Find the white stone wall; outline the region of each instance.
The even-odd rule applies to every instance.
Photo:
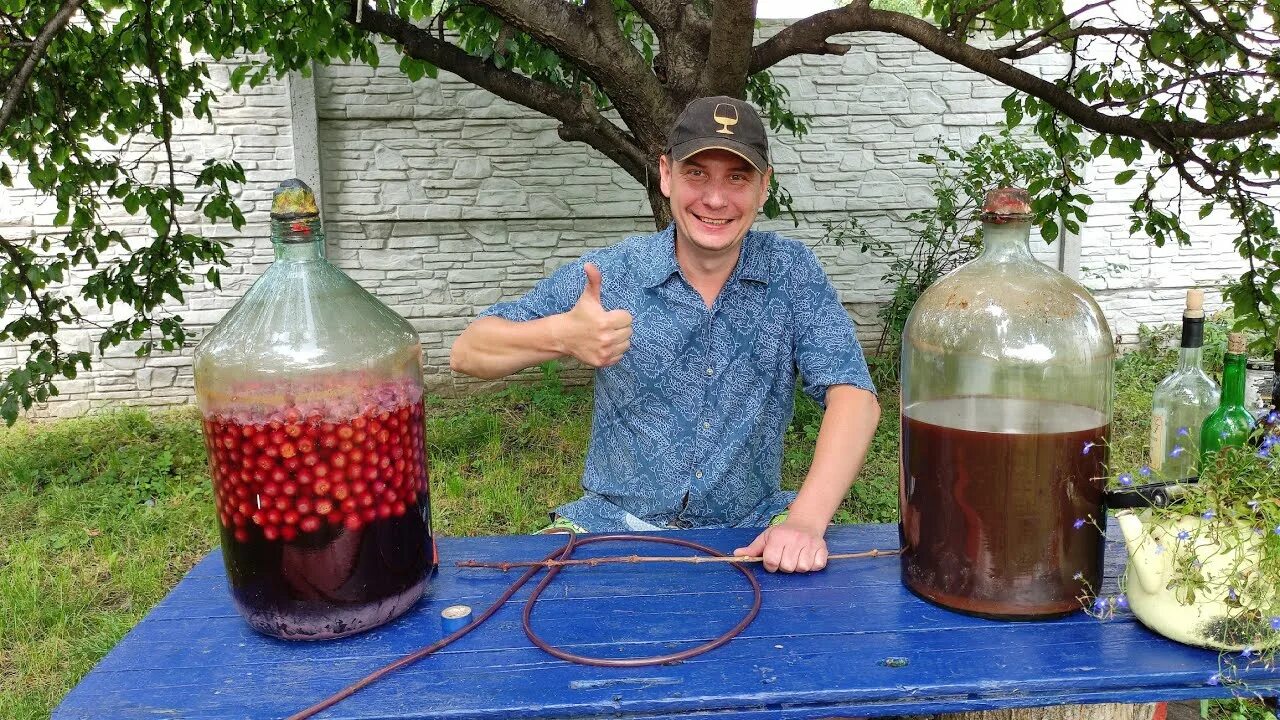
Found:
[[[517,295],[554,268],[587,250],[654,227],[643,191],[632,179],[593,150],[559,141],[553,122],[448,75],[410,83],[389,50],[378,70],[361,65],[317,68],[314,123],[291,118],[286,81],[221,98],[214,127],[184,122],[178,142],[183,163],[195,167],[207,157],[236,158],[246,167],[248,181],[239,194],[249,225],[239,234],[224,226],[213,233],[233,242],[221,292],[200,284],[169,309],[187,319],[193,344],[237,300],[271,260],[266,218],[273,186],[294,174],[294,148],[316,144],[330,259],[406,317],[420,330],[432,391],[448,393],[482,385],[448,372],[448,347],[477,311],[500,299]],[[774,69],[774,75],[790,89],[792,109],[812,116],[806,137],[774,136],[771,156],[780,180],[793,196],[800,224],[785,219],[761,223],[816,245],[825,223],[853,215],[882,239],[901,245],[912,239],[903,217],[931,204],[930,169],[915,160],[939,138],[957,147],[998,129],[1004,118],[1000,103],[1008,89],[891,36],[872,34],[849,39],[855,48],[843,57],[794,58]],[[1185,287],[1214,285],[1241,269],[1221,221],[1198,222],[1193,248],[1154,248],[1144,236],[1128,237],[1127,205],[1138,184],[1117,188],[1112,179],[1118,167],[1098,166],[1088,172],[1096,203],[1079,239],[1080,256],[1035,241],[1038,257],[1053,265],[1100,270],[1108,260],[1129,268],[1102,279],[1085,274],[1116,332],[1128,342],[1139,324],[1171,322],[1178,317]],[[71,415],[115,403],[177,404],[191,401],[190,349],[137,361],[128,348],[117,348],[75,381],[59,383],[63,395],[35,415]],[[883,262],[849,247],[814,245],[869,347],[875,345],[877,307],[887,299]],[[0,233],[22,233],[51,222],[52,209],[37,205],[31,191],[5,189],[0,208]],[[21,348],[0,344],[0,364],[15,361]],[[67,333],[74,347],[87,347],[89,330]],[[141,237],[144,227],[120,211],[114,216]],[[1048,58],[1035,70],[1049,76],[1061,68]],[[296,172],[308,175],[315,162],[306,156]],[[228,67],[219,67],[214,80],[225,84]],[[1199,203],[1190,203],[1186,214],[1194,219]]]

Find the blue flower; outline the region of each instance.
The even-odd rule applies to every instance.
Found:
[[[1119,474],[1118,479],[1119,483],[1124,486],[1128,486],[1132,485],[1133,481],[1131,473],[1124,473],[1120,475]]]
[[[1181,437],[1185,437],[1189,435],[1188,427],[1179,427],[1176,434]]]
[[[1263,439],[1261,443],[1261,448],[1268,449],[1275,445],[1276,441],[1276,437],[1272,435],[1268,434]]]
[[[1274,424],[1280,421],[1280,412],[1273,410],[1265,417],[1265,422],[1269,424]]]
[[[1176,458],[1182,455],[1185,449],[1180,445],[1175,445],[1169,453],[1169,457]]]
[[[1097,445],[1091,441],[1086,441],[1083,446],[1082,454],[1089,454],[1091,449]]]
[[[1103,597],[1096,597],[1092,605],[1092,608],[1095,613],[1103,613],[1107,608],[1107,600]]]
[[[1280,535],[1280,525],[1279,525],[1275,528],[1274,532],[1276,535]]]
[[[1207,510],[1201,515],[1202,519],[1207,520],[1212,520],[1216,515],[1216,511],[1212,510]]]
[[[1073,525],[1075,529],[1079,529],[1083,527],[1086,521],[1082,518],[1078,518],[1074,521]]]
[[[1155,554],[1159,555],[1163,553],[1165,548],[1162,544],[1156,543],[1154,550]]]
[[[1264,447],[1257,451],[1256,456],[1260,458],[1265,459],[1270,456],[1270,447]]]
[[[1182,541],[1189,539],[1190,533],[1186,530],[1182,530],[1177,533],[1177,540]]]
[[[1082,581],[1084,578],[1082,572],[1078,572],[1073,575],[1073,579],[1077,581]]]
[[[1228,590],[1228,599],[1234,600],[1238,599],[1238,595],[1234,589],[1229,587]]]
[[[1226,439],[1228,436],[1228,432],[1224,430],[1219,432],[1220,439]]]
[[[1272,630],[1280,631],[1280,616],[1277,616],[1270,618],[1270,626]]]
[[[1254,510],[1257,510],[1260,504],[1260,502],[1256,500],[1252,500],[1247,503],[1250,508]]]
[[[1255,651],[1252,647],[1247,646],[1241,650],[1240,656],[1243,658],[1248,658],[1252,657]]]
[[[1216,673],[1209,677],[1206,681],[1208,685],[1215,686],[1219,686],[1221,678],[1220,674]]]
[[[1127,609],[1128,605],[1127,596],[1124,594],[1119,594],[1116,598],[1116,606],[1121,609]]]
[[[1139,472],[1142,476],[1146,477],[1150,476],[1152,470],[1148,465],[1144,465],[1140,468]]]

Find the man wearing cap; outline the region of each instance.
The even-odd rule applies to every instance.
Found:
[[[752,543],[734,554],[763,556],[767,570],[810,571],[826,566],[825,529],[864,461],[879,415],[879,406],[852,323],[813,253],[799,242],[751,227],[767,195],[770,175],[766,130],[753,106],[731,97],[694,99],[679,116],[659,163],[661,190],[670,201],[674,223],[656,234],[631,237],[563,266],[521,298],[491,306],[459,336],[450,353],[453,370],[492,380],[549,360],[571,356],[596,369],[593,426],[583,477],[584,497],[555,509],[553,528],[606,532],[700,527],[767,527]],[[825,408],[812,464],[798,495],[780,490],[782,437],[792,413],[797,370],[804,390]]]

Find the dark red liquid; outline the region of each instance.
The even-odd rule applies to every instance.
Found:
[[[205,427],[226,568],[234,600],[247,621],[258,631],[289,639],[316,639],[346,635],[372,628],[403,613],[422,596],[426,577],[435,560],[431,547],[422,405],[402,401],[368,405],[359,414],[339,419],[328,408],[288,409],[270,413],[251,412],[206,417]]]
[[[423,594],[427,575],[435,560],[428,537],[427,508],[423,501],[402,516],[376,520],[352,531],[343,526],[328,526],[290,542],[268,541],[255,533],[248,542],[235,541],[227,527],[222,529],[224,558],[234,601],[243,616],[256,631],[287,639],[322,639],[349,635],[381,625],[408,610]]]
[[[1099,528],[1105,521],[1101,506],[1109,427],[1096,410],[1057,403],[970,397],[913,404],[903,416],[900,496],[903,581],[912,591],[935,603],[964,612],[1002,618],[1030,618],[1064,614],[1079,609],[1081,596],[1100,587],[1103,544]],[[1036,432],[1010,432],[1007,428],[1033,428]],[[1078,519],[1093,520],[1076,529]]]

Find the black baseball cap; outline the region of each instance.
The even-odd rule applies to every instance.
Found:
[[[666,150],[675,161],[683,161],[697,153],[710,149],[722,149],[740,156],[763,174],[768,167],[768,142],[765,127],[754,107],[742,100],[725,96],[696,98],[686,106],[679,116],[669,135]]]

